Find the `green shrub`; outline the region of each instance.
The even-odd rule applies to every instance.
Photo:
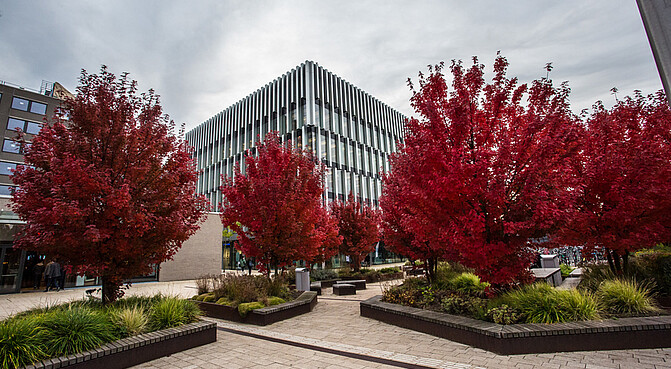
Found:
[[[34,316],[29,318],[13,319],[6,321],[0,323],[0,366],[3,368],[16,368],[30,364],[46,357],[45,348],[41,339],[37,322]]]
[[[558,290],[545,283],[537,283],[520,289],[507,292],[494,302],[493,305],[499,305],[504,304],[521,312],[527,323],[553,323],[569,321],[591,320],[599,318],[599,306],[597,298],[590,291],[568,290]]]
[[[266,306],[262,303],[257,301],[256,302],[244,303],[239,304],[238,307],[238,311],[240,315],[240,316],[245,317],[249,312],[253,310],[258,309],[265,307]]]
[[[310,271],[310,279],[313,281],[320,281],[325,280],[334,279],[338,278],[338,274],[335,270],[331,269],[316,269]]]
[[[386,267],[378,270],[379,273],[384,274],[391,274],[400,272],[400,269],[396,267]]]
[[[148,318],[143,309],[138,306],[133,307],[125,307],[112,312],[112,316],[113,320],[120,328],[122,336],[134,336],[145,332],[148,325]]]
[[[425,297],[422,293],[428,286],[423,278],[407,278],[403,284],[383,289],[382,301],[392,303],[408,306],[416,306],[422,303]]]
[[[464,273],[472,273],[473,270],[456,263],[440,262],[439,261],[436,273],[434,285],[441,289],[452,289],[451,284],[451,280],[460,275]]]
[[[235,306],[235,302],[230,300],[225,297],[223,297],[216,301],[216,304],[230,306]]]
[[[652,250],[645,252],[637,253],[636,256],[630,266],[631,272],[631,276],[637,280],[651,281],[655,283],[651,287],[654,292],[661,295],[671,296],[671,252],[668,251],[668,246],[659,246]]]
[[[654,300],[650,295],[647,289],[633,281],[613,279],[615,280],[604,281],[599,287],[597,291],[597,295],[605,311],[611,314],[620,315],[638,315],[659,312]]]
[[[214,293],[207,293],[209,294],[205,294],[202,299],[203,302],[214,302],[216,301]]]
[[[114,302],[113,307],[118,309],[131,308],[139,308],[146,312],[156,303],[162,300],[165,296],[159,293],[155,295],[149,296],[130,296],[119,299]]]
[[[282,275],[287,282],[291,284],[294,284],[296,280],[295,267],[291,266],[292,267],[289,267],[284,270]]]
[[[498,324],[503,324],[505,325],[518,323],[522,318],[522,313],[517,309],[508,306],[504,304],[490,309],[488,309],[486,315],[488,319]]]
[[[583,290],[587,290],[593,292],[597,291],[602,282],[609,280],[615,279],[616,277],[612,272],[607,264],[589,264],[582,267],[582,272],[581,279],[580,283],[578,287]]]
[[[484,299],[472,296],[455,294],[442,299],[441,304],[444,311],[451,314],[474,316],[484,315],[484,313],[487,303],[488,302]]]
[[[226,274],[213,279],[213,287],[214,301],[217,301],[223,297],[237,304],[257,301],[272,296],[277,296],[286,299],[290,299],[291,295],[286,278],[281,275],[269,279],[264,276],[255,276]]]
[[[563,278],[567,278],[570,274],[575,268],[570,266],[566,264],[560,264],[560,268],[561,274]]]
[[[95,348],[103,344],[117,339],[116,330],[114,325],[107,316],[102,313],[88,308],[75,306],[64,309],[57,309],[41,316],[40,327],[40,337],[46,348],[46,352],[50,357],[65,356]]]
[[[286,302],[285,300],[279,297],[274,296],[267,298],[267,306],[272,306],[281,304]]]
[[[201,315],[201,313],[197,306],[189,300],[185,300],[174,297],[165,297],[151,308],[149,312],[149,325],[152,330],[159,330],[173,327],[193,322]]]
[[[501,303],[520,310],[526,318],[526,322],[531,323],[552,323],[563,322],[567,320],[566,310],[562,308],[559,294],[554,288],[547,284],[543,283],[536,283],[536,284],[525,286],[521,289],[510,291],[501,296],[499,300]]]
[[[569,321],[578,321],[599,319],[600,317],[599,311],[600,311],[598,300],[594,294],[588,291],[581,291],[574,289],[570,290],[564,290],[558,291],[560,299],[560,303],[564,309],[566,318]]]
[[[465,272],[458,275],[449,280],[449,286],[453,289],[460,292],[470,294],[475,294],[483,292],[490,284],[486,282],[481,282],[479,277],[472,273]]]

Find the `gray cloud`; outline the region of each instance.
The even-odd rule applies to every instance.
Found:
[[[36,88],[42,79],[58,81],[74,91],[80,68],[95,72],[104,63],[114,72],[128,71],[143,89],[153,88],[161,95],[164,108],[177,122],[185,122],[190,129],[307,59],[313,60],[406,114],[412,114],[406,80],[442,60],[463,59],[466,64],[474,54],[490,69],[497,49],[510,60],[510,74],[525,82],[545,75],[544,64],[551,61],[555,67],[550,76],[557,82],[568,80],[572,88],[572,105],[577,112],[599,99],[612,103],[611,88],[618,87],[622,94],[631,94],[635,88],[649,94],[662,87],[636,5],[631,1],[561,1],[533,0],[509,2],[491,1],[298,1],[126,1],[3,2],[0,6],[0,54],[0,79]]]

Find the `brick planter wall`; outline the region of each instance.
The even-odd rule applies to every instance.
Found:
[[[216,323],[202,321],[168,329],[139,335],[111,342],[95,349],[66,357],[52,358],[24,367],[26,369],[55,369],[59,368],[78,369],[92,368],[101,369],[121,369],[136,365],[175,353],[216,341]]]
[[[317,303],[317,292],[312,291],[308,291],[302,293],[298,298],[292,301],[277,305],[254,310],[250,311],[245,318],[240,316],[237,309],[229,306],[206,302],[195,301],[206,316],[214,318],[264,326],[282,320],[294,317],[311,311]]]
[[[466,344],[501,354],[518,354],[597,350],[632,349],[671,347],[671,316],[640,317],[611,320],[587,321],[551,324],[524,324],[502,325],[468,318],[389,303],[381,302],[381,296],[376,296],[360,303],[360,316],[372,318],[390,324],[414,330]]]

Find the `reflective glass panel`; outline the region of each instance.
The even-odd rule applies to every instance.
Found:
[[[4,162],[0,162],[0,174],[5,175],[10,175],[12,174],[12,170],[15,170],[18,164],[6,162],[2,161]]]
[[[25,99],[14,97],[12,101],[12,108],[15,109],[24,111],[28,111],[28,109],[29,101]]]
[[[19,129],[23,130],[24,128],[25,121],[14,118],[10,118],[8,119],[7,128],[9,130],[15,130],[15,131]]]
[[[30,108],[30,112],[43,115],[47,113],[46,112],[47,105],[45,104],[33,101],[32,100]]]
[[[3,150],[4,152],[15,153],[20,153],[20,144],[17,142],[11,140],[5,139],[3,143]]]
[[[31,134],[35,134],[35,135],[39,133],[42,127],[43,126],[39,123],[33,122],[28,122],[26,128],[25,132]]]

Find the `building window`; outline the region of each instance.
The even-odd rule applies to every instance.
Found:
[[[3,152],[14,153],[20,153],[20,143],[7,139],[5,139],[3,143]]]
[[[320,142],[320,153],[322,161],[327,159],[327,152],[326,154],[327,149],[326,142],[326,135],[323,133],[321,133]]]
[[[12,196],[13,193],[15,189],[15,186],[1,185],[0,186],[0,196],[4,196],[8,197]]]
[[[338,165],[338,161],[336,155],[336,150],[337,148],[335,135],[331,135],[331,139],[330,160],[333,164],[334,165]]]
[[[46,114],[47,105],[43,103],[32,101],[23,98],[17,97],[13,97],[11,108],[18,110],[25,111],[29,111],[32,113],[43,115]]]
[[[17,169],[17,164],[8,162],[1,161],[0,164],[0,174],[3,175],[11,175],[13,170]]]
[[[8,120],[7,126],[7,130],[12,130],[16,131],[20,129],[20,130],[24,130],[25,121],[10,117]]]
[[[24,111],[28,111],[29,104],[28,100],[16,97],[14,97],[12,101],[12,103],[11,108]]]
[[[47,105],[39,102],[31,101],[30,108],[30,112],[37,114],[43,115],[47,113],[46,112]]]
[[[42,127],[42,124],[34,122],[27,122],[25,132],[30,134],[37,135],[40,131]]]

